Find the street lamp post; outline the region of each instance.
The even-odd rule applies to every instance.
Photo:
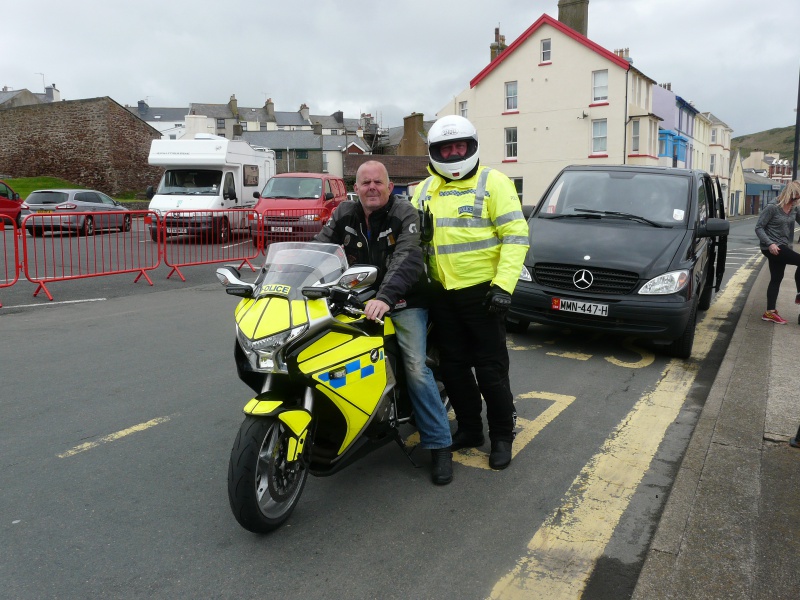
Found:
[[[798,175],[798,149],[800,145],[800,78],[799,76],[798,87],[798,95],[796,113],[795,136],[793,163],[793,174],[792,179],[797,181]]]

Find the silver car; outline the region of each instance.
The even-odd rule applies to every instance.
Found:
[[[96,230],[118,230],[124,232],[131,229],[131,216],[128,209],[102,192],[82,189],[33,190],[25,201],[31,214],[36,216],[25,219],[24,225],[31,236],[41,235],[46,231],[73,231],[85,236],[93,235]]]

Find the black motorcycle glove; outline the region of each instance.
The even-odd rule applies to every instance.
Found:
[[[511,303],[511,295],[500,287],[492,285],[486,295],[484,302],[484,306],[489,313],[493,313],[502,316],[506,313]]]

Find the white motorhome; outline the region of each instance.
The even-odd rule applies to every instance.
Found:
[[[211,134],[197,133],[193,139],[166,140],[162,139],[153,140],[148,160],[150,165],[164,167],[165,171],[157,190],[148,187],[149,209],[158,215],[158,223],[153,223],[149,232],[153,241],[158,241],[159,231],[158,226],[162,226],[162,235],[204,235],[221,243],[229,239],[231,230],[249,230],[248,211],[237,211],[232,209],[253,209],[259,192],[268,179],[275,174],[275,155],[273,151],[254,147],[242,140],[231,140]]]

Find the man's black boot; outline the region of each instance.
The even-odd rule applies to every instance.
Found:
[[[483,433],[477,433],[463,432],[459,430],[452,436],[452,443],[450,447],[451,452],[464,448],[474,448],[482,446],[485,442],[485,439]]]
[[[431,449],[432,465],[432,469],[431,473],[433,482],[438,485],[445,485],[450,483],[453,479],[452,452],[446,447],[441,449]]]
[[[489,465],[492,469],[499,470],[505,469],[510,464],[512,457],[512,442],[501,440],[491,440],[491,450],[489,458]]]

